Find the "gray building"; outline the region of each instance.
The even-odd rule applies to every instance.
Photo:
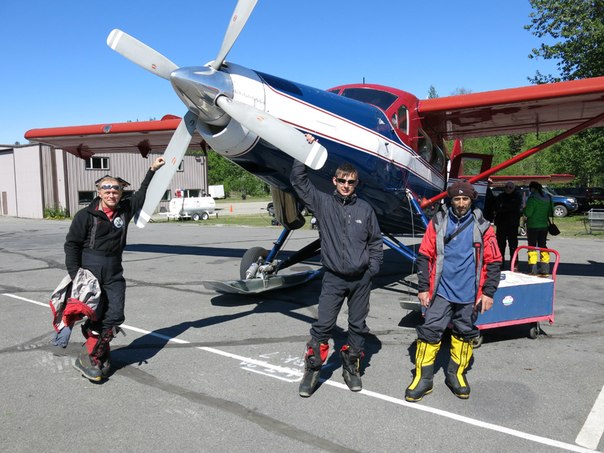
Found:
[[[43,218],[47,209],[65,209],[72,215],[85,206],[96,196],[95,181],[108,174],[128,181],[131,185],[125,190],[137,190],[153,160],[162,154],[150,153],[145,159],[137,152],[128,152],[98,153],[86,160],[65,151],[41,144],[30,144],[17,146],[0,145],[0,215],[28,218]],[[167,210],[169,202],[177,190],[183,190],[185,196],[200,196],[208,193],[207,160],[205,156],[185,156],[158,208],[158,212]]]

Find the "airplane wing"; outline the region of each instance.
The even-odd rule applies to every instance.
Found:
[[[453,96],[428,99],[419,101],[418,109],[424,128],[432,130],[447,140],[473,137],[522,133],[552,130],[566,130],[604,113],[604,77],[585,79]],[[604,126],[603,120],[594,126]]]
[[[166,115],[160,120],[103,124],[80,126],[60,127],[29,130],[25,135],[26,139],[60,148],[79,157],[87,158],[98,152],[102,153],[138,150],[145,157],[151,150],[163,153],[180,122],[182,118],[172,115]],[[199,134],[195,132],[188,149],[204,149],[205,144]]]

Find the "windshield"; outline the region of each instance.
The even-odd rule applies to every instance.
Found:
[[[348,88],[343,91],[341,95],[355,100],[374,105],[384,111],[386,111],[393,103],[397,98],[396,96],[388,92],[367,88]]]

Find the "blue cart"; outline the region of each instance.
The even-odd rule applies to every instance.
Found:
[[[532,275],[516,272],[506,271],[502,272],[499,286],[494,297],[493,307],[484,313],[478,315],[476,325],[481,330],[524,324],[532,324],[529,333],[529,337],[534,339],[538,337],[540,331],[539,322],[546,321],[553,325],[554,320],[554,301],[557,269],[559,262],[559,255],[557,250],[527,246],[521,246],[515,251],[510,268],[515,269],[519,251],[523,249],[547,252],[554,256],[553,267],[551,275]],[[475,347],[479,347],[482,342],[482,335],[475,342]]]

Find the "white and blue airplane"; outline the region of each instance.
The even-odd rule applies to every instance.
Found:
[[[358,194],[374,207],[386,244],[409,260],[415,260],[415,252],[397,240],[396,235],[423,232],[436,203],[443,198],[447,183],[453,178],[467,177],[473,184],[483,180],[480,192],[484,193],[488,176],[550,145],[586,128],[604,125],[604,77],[421,100],[408,92],[380,85],[364,84],[342,85],[325,91],[237,65],[225,60],[256,5],[257,0],[239,0],[216,58],[204,66],[179,67],[163,55],[122,31],[113,29],[106,42],[113,50],[150,72],[169,81],[188,110],[182,118],[169,115],[158,121],[37,129],[28,131],[24,137],[30,140],[49,144],[81,156],[100,151],[111,152],[139,149],[144,156],[151,150],[165,149],[166,164],[154,178],[148,190],[146,202],[135,223],[142,228],[151,217],[187,150],[209,147],[271,185],[277,219],[285,228],[271,251],[256,246],[247,251],[241,262],[240,280],[212,286],[220,291],[252,293],[299,283],[315,276],[311,274],[296,278],[279,278],[279,271],[319,252],[319,238],[283,262],[276,258],[287,237],[304,224],[302,208],[289,181],[292,160],[297,158],[311,168],[310,179],[320,190],[333,191],[332,177],[338,165],[346,160],[359,170]],[[471,137],[564,129],[568,131],[491,169],[490,156],[461,153],[457,142],[448,157],[445,141]],[[463,175],[463,158],[482,160],[481,173],[471,177]],[[309,145],[305,133],[313,134],[319,140]]]

